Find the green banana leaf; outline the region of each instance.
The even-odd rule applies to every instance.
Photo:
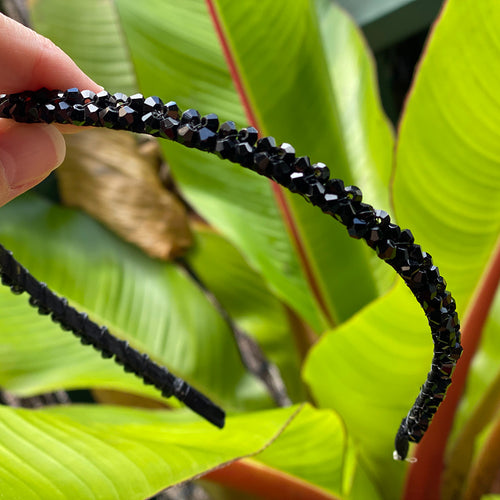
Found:
[[[3,497],[11,499],[58,499],[77,498],[81,500],[114,499],[143,500],[174,484],[184,481],[233,460],[255,454],[278,436],[286,422],[298,411],[295,407],[230,417],[224,430],[209,427],[205,422],[193,421],[191,414],[165,411],[142,410],[91,405],[77,405],[68,407],[54,407],[36,411],[0,407],[0,427],[2,436],[0,478],[0,485]]]
[[[182,107],[197,107],[203,112],[216,111],[223,120],[233,119],[241,126],[248,124],[241,95],[236,92],[235,81],[240,78],[249,98],[247,110],[256,116],[263,133],[276,135],[278,141],[292,141],[299,154],[309,154],[313,160],[330,163],[333,173],[349,182],[363,182],[368,176],[359,169],[362,163],[371,167],[369,192],[375,202],[388,198],[382,186],[391,163],[392,140],[374,91],[373,69],[358,35],[350,28],[345,29],[346,17],[338,13],[330,24],[344,27],[343,50],[328,49],[329,59],[325,54],[325,35],[320,31],[313,2],[266,2],[255,9],[251,2],[216,2],[210,12],[203,1],[137,3],[124,0],[116,3],[118,15],[108,3],[99,2],[102,8],[113,12],[123,34],[114,38],[117,45],[127,43],[138,87],[143,93],[175,98]],[[265,179],[198,152],[182,150],[176,145],[163,143],[163,148],[183,193],[198,210],[233,243],[270,284],[271,288],[319,333],[325,327],[342,321],[387,288],[387,276],[367,249],[346,237],[345,230],[297,197],[276,192]],[[92,3],[65,5],[66,15],[54,14],[62,2],[44,1],[37,4],[34,13],[35,25],[69,52],[78,62],[93,22]],[[235,64],[233,73],[224,57],[214,26],[217,20],[223,24],[225,41],[232,46]],[[81,64],[97,81],[114,86],[115,82],[85,55]],[[358,95],[364,98],[362,106],[344,105],[342,91],[353,80],[361,82],[351,94],[353,102]],[[67,16],[81,19],[81,29],[77,26],[71,35],[60,36],[58,26]],[[348,47],[360,62],[342,79],[344,63],[340,55]],[[365,124],[375,124],[380,141],[358,134]],[[354,281],[359,284],[358,294],[346,294],[342,291]],[[297,122],[295,116],[303,116],[304,126]],[[286,3],[286,16],[280,14]],[[352,137],[349,143],[344,143],[346,136]]]
[[[495,256],[495,245],[500,231],[500,178],[497,173],[500,160],[500,108],[497,87],[500,66],[492,36],[500,20],[500,9],[495,1],[476,3],[449,0],[427,46],[400,125],[392,194],[399,223],[413,231],[417,242],[433,256],[457,301],[457,308],[462,318],[470,313],[471,298],[481,284],[489,264]],[[405,464],[393,463],[391,455],[391,439],[430,367],[431,340],[424,316],[404,285],[399,284],[386,296],[372,303],[348,322],[323,337],[311,351],[304,369],[304,375],[321,407],[334,408],[344,419],[349,432],[362,451],[362,458],[386,498],[399,498],[405,471]],[[482,355],[498,357],[498,348]],[[478,363],[473,370],[480,370],[483,363]],[[490,313],[498,315],[498,307]]]
[[[86,311],[93,320],[109,327],[110,331],[195,385],[228,409],[270,404],[261,384],[245,371],[229,327],[195,284],[174,265],[150,259],[135,248],[121,241],[87,216],[73,210],[60,207],[40,198],[28,195],[1,208],[0,239],[39,280],[47,282],[55,292],[67,298],[77,309]],[[49,367],[51,378],[57,373],[60,377],[49,385],[67,388],[101,385],[117,388],[113,381],[117,372],[94,360],[99,355],[87,348],[89,354],[65,359],[66,334],[52,327],[46,317],[44,330],[33,328],[41,323],[35,311],[24,302],[24,308],[16,307],[1,319],[4,358],[1,362],[4,386],[20,389],[24,394],[51,388],[43,385],[38,373],[41,367]],[[45,341],[56,344],[60,355],[49,363],[40,363],[40,355]],[[151,395],[151,388],[142,388],[134,382],[134,392],[141,391]],[[66,371],[72,374],[74,386],[67,386]],[[24,334],[34,339],[30,344],[17,330],[20,325]],[[21,365],[31,376],[17,374]],[[91,370],[104,366],[102,374]],[[123,385],[121,373],[116,380]]]

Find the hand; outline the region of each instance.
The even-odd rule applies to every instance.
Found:
[[[65,53],[49,40],[5,16],[0,14],[0,93],[12,93],[27,90],[36,90],[42,87],[53,89],[65,89],[73,87],[92,90],[97,92],[103,89],[85,75]],[[10,120],[0,119],[0,206],[39,183],[54,169],[61,164],[65,155],[65,142],[60,130],[64,130],[64,125],[58,129],[55,125],[17,123]]]

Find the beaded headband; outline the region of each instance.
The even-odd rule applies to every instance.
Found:
[[[431,369],[419,394],[396,434],[394,458],[401,461],[406,458],[410,442],[419,442],[443,399],[462,350],[460,343],[460,327],[455,303],[430,255],[415,243],[411,231],[394,224],[387,213],[362,202],[362,192],[357,186],[344,186],[343,180],[330,178],[330,171],[324,163],[311,163],[307,156],[296,157],[294,147],[287,143],[277,146],[274,137],[258,138],[258,131],[252,127],[237,129],[233,121],[220,124],[215,113],[202,116],[192,108],[182,113],[174,101],[164,104],[159,97],[144,98],[142,94],[127,96],[121,93],[95,92],[73,88],[65,91],[44,89],[0,96],[0,117],[27,123],[58,123],[126,130],[172,140],[189,147],[212,153],[265,176],[304,198],[344,225],[351,237],[364,240],[375,252],[401,276],[423,309],[431,329],[434,347]],[[0,274],[3,282],[15,293],[29,292],[31,304],[80,337],[82,343],[92,345],[106,357],[114,357],[117,362],[160,390],[165,397],[175,396],[196,412],[219,427],[224,426],[224,412],[203,395],[131,347],[127,343],[112,336],[105,327],[100,327],[70,306],[33,277],[0,244]]]

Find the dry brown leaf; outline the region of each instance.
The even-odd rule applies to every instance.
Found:
[[[66,159],[58,170],[58,178],[61,195],[64,205],[81,208],[125,240],[136,245],[152,257],[168,260],[182,255],[192,244],[192,237],[185,208],[175,195],[165,189],[158,176],[158,152],[151,146],[139,145],[135,136],[127,132],[98,129],[89,129],[74,135],[66,136],[67,148]]]

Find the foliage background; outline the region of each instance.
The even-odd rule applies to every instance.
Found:
[[[408,465],[392,461],[393,436],[429,370],[432,345],[425,318],[408,291],[362,243],[348,238],[340,224],[263,178],[211,156],[162,141],[161,147],[181,195],[209,225],[190,221],[195,243],[185,257],[240,327],[255,338],[281,370],[294,406],[276,409],[261,382],[245,371],[227,323],[206,295],[177,262],[152,259],[85,214],[32,194],[1,208],[0,241],[39,278],[78,307],[200,389],[229,411],[227,429],[218,432],[182,409],[174,412],[87,404],[28,411],[0,406],[0,485],[7,498],[141,498],[240,458],[251,479],[242,474],[237,487],[271,499],[288,487],[312,498],[402,498]],[[456,299],[462,319],[471,315],[477,305],[474,300],[494,262],[500,222],[498,123],[500,102],[495,88],[500,76],[498,26],[500,10],[495,1],[448,0],[427,45],[396,135],[380,107],[372,58],[356,27],[345,13],[329,2],[260,0],[258,9],[252,1],[87,1],[37,0],[32,11],[34,26],[68,52],[88,74],[109,90],[174,98],[182,109],[192,107],[244,125],[254,123],[262,133],[293,144],[298,153],[329,164],[333,175],[361,187],[367,202],[389,211],[402,227],[409,227],[422,247],[432,254]],[[27,396],[62,388],[113,389],[158,400],[159,396],[73,340],[28,307],[24,301],[1,290],[0,385],[15,394]],[[486,399],[494,407],[499,394],[490,395],[498,374],[499,347],[497,337],[500,320],[497,299],[486,322],[484,340],[470,370],[469,388],[461,404],[449,450]],[[498,419],[494,410],[479,434],[476,457]],[[230,467],[210,476],[220,483],[230,483]],[[464,332],[479,339],[481,327]],[[269,482],[256,480],[258,469]],[[127,196],[115,208],[127,207]]]

